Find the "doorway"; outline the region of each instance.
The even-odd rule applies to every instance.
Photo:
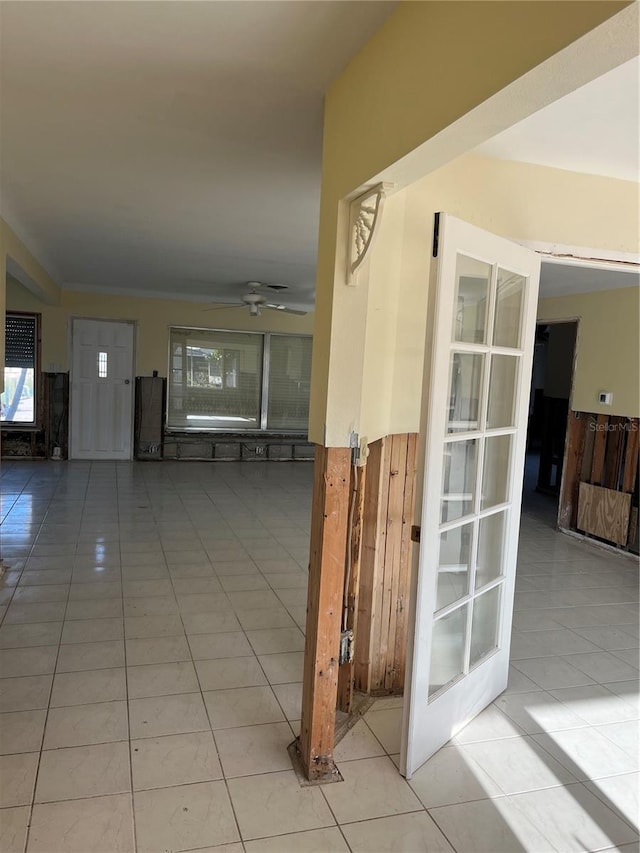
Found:
[[[81,319],[74,319],[72,326],[71,418],[70,457],[76,459],[130,460],[132,452],[133,415],[134,324],[130,322]]]
[[[578,320],[537,323],[529,409],[529,420],[523,494],[523,506],[545,516],[555,525],[560,492],[569,407],[572,388],[578,325]]]

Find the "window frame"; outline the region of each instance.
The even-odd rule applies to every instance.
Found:
[[[171,433],[181,433],[185,432],[202,433],[242,433],[248,435],[257,435],[270,434],[300,436],[307,435],[308,429],[274,429],[267,426],[269,398],[269,386],[271,343],[272,335],[278,337],[293,337],[314,339],[312,334],[288,332],[254,331],[256,330],[174,325],[169,325],[168,330],[168,374],[165,413],[166,432]],[[255,335],[262,338],[262,374],[259,413],[259,427],[235,427],[231,429],[224,427],[177,426],[169,424],[171,385],[171,357],[172,333],[174,331],[213,332]]]
[[[37,431],[41,429],[42,412],[40,411],[41,403],[41,385],[40,381],[41,371],[41,314],[36,312],[20,311],[6,309],[5,314],[5,334],[6,332],[6,318],[11,317],[35,320],[34,336],[35,334],[34,359],[33,405],[34,415],[33,421],[14,421],[4,420],[0,421],[0,429],[16,431]],[[3,370],[3,392],[5,387],[4,372],[7,368],[5,351]]]

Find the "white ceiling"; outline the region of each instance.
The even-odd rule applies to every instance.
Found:
[[[6,2],[2,3],[0,90],[2,117],[0,176],[3,215],[58,281],[67,287],[208,301],[236,299],[250,280],[285,283],[290,289],[277,299],[297,308],[309,308],[313,302],[321,164],[323,91],[392,12],[395,3],[372,0],[305,2],[97,2]],[[478,148],[485,155],[634,180],[638,180],[638,63],[636,59],[578,90]],[[571,287],[582,289],[574,271]]]
[[[636,57],[525,119],[477,148],[477,152],[487,156],[536,164],[589,174],[599,175],[637,182],[640,177],[640,60]]]
[[[103,2],[53,2],[2,2],[1,43],[2,158],[1,163],[2,213],[58,281],[69,287],[180,296],[205,301],[239,296],[248,280],[289,284],[291,305],[309,306],[313,300],[321,168],[323,91],[395,8],[392,2]]]
[[[478,147],[477,152],[494,158],[532,163],[561,169],[637,182],[640,178],[640,59],[636,57],[557,101]],[[541,269],[540,297],[556,296],[627,287],[637,287],[639,283],[638,267],[634,268],[630,265],[602,265],[556,262],[543,262]]]
[[[541,298],[551,296],[559,296],[638,286],[640,282],[638,267],[634,268],[631,264],[605,265],[573,262],[569,263],[562,263],[547,261],[543,261],[541,267],[539,294]]]

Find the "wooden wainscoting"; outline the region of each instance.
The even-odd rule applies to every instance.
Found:
[[[350,448],[316,447],[303,684],[301,734],[289,750],[305,778],[313,782],[338,779],[333,757],[335,737],[336,708],[351,714],[355,690],[375,695],[403,693],[405,675],[408,605],[411,571],[411,529],[414,507],[417,434],[388,435],[371,445],[367,465],[353,467]],[[354,631],[355,659],[339,666],[340,633],[346,618],[346,627]]]
[[[355,639],[354,679],[356,690],[375,695],[403,693],[406,659],[407,624],[411,569],[411,547],[410,530],[413,519],[416,472],[417,434],[411,433],[387,436],[371,444],[367,465],[366,486],[364,492],[357,631]]]
[[[637,487],[640,429],[640,419],[569,411],[564,471],[559,509],[558,524],[561,529],[585,532],[623,547],[634,541],[638,522]],[[583,484],[600,488],[600,490],[584,489]],[[608,514],[613,512],[613,516],[607,522]]]

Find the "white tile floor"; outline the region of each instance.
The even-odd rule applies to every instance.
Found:
[[[300,704],[311,475],[308,464],[102,463],[4,463],[2,473],[3,556],[13,565],[0,590],[4,620],[0,629],[0,850],[4,853],[92,853],[184,851],[247,853],[475,851],[479,852],[637,850],[638,793],[638,572],[632,563],[599,552],[554,533],[544,512],[524,513],[510,689],[407,782],[396,772],[401,704],[397,699],[380,700],[336,748],[343,784],[301,789],[290,767],[286,747],[295,734]]]

